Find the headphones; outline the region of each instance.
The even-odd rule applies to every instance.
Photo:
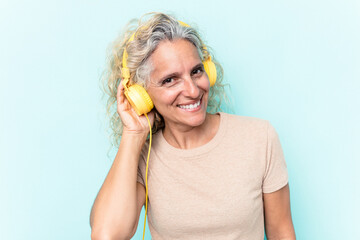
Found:
[[[129,85],[130,77],[130,71],[127,65],[127,61],[128,55],[125,46],[123,54],[123,60],[122,62],[123,66],[121,70],[123,79],[122,83],[124,87],[124,94],[127,99],[136,112],[139,116],[150,112],[154,105],[149,95],[146,91],[141,85],[137,84]],[[216,81],[217,75],[215,64],[211,61],[211,57],[209,54],[208,58],[203,61],[204,69],[208,76],[210,84],[210,87],[214,85]],[[190,27],[189,25],[181,21],[178,21],[181,26]],[[133,41],[135,36],[134,32],[127,43]],[[204,44],[203,47],[206,51],[206,47]]]

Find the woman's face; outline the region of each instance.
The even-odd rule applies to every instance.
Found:
[[[167,127],[177,126],[180,127],[193,127],[201,125],[205,119],[208,100],[209,86],[209,81],[196,48],[192,43],[183,39],[171,41],[162,41],[150,57],[153,68],[150,78],[150,83],[148,86],[147,91],[152,99],[157,110],[163,117]]]

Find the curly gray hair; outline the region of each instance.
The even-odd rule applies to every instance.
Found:
[[[131,20],[126,26],[122,34],[115,40],[111,46],[111,50],[108,55],[108,65],[102,76],[102,89],[107,98],[107,112],[110,122],[112,145],[117,146],[119,145],[122,132],[122,123],[117,111],[116,99],[117,89],[121,81],[123,55],[125,47],[128,55],[127,62],[127,66],[130,71],[130,80],[131,84],[135,83],[141,85],[146,89],[152,69],[152,65],[148,59],[155,50],[161,41],[168,40],[170,41],[180,39],[184,39],[192,43],[196,48],[202,61],[210,56],[216,67],[217,73],[217,77],[215,85],[210,89],[207,111],[211,113],[218,112],[221,108],[221,103],[226,97],[223,82],[223,68],[215,59],[210,48],[205,46],[198,33],[194,28],[185,26],[173,17],[169,15],[161,13],[147,13],[138,20]],[[155,109],[155,121],[153,127],[153,133],[155,133],[164,127],[164,121],[162,117]],[[134,34],[134,40],[129,42],[130,37]],[[150,18],[146,20],[142,20],[149,16]]]

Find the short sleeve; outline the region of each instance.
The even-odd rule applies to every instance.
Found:
[[[269,193],[274,192],[285,186],[288,182],[288,175],[287,168],[282,148],[278,135],[274,127],[268,121],[267,136],[266,163],[265,172],[263,180],[263,184],[262,188],[264,193]]]

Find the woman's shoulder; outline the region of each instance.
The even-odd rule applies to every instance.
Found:
[[[270,124],[268,120],[262,118],[250,116],[239,115],[222,112],[219,113],[224,120],[228,124],[226,125],[237,126],[244,128],[244,127],[249,128],[267,128],[269,124]]]
[[[269,120],[257,117],[249,116],[238,115],[226,113],[220,113],[223,120],[224,133],[225,131],[228,138],[232,137],[236,139],[247,139],[248,142],[254,141],[258,143],[265,141],[268,137],[269,132],[271,133],[274,128],[272,126]]]

